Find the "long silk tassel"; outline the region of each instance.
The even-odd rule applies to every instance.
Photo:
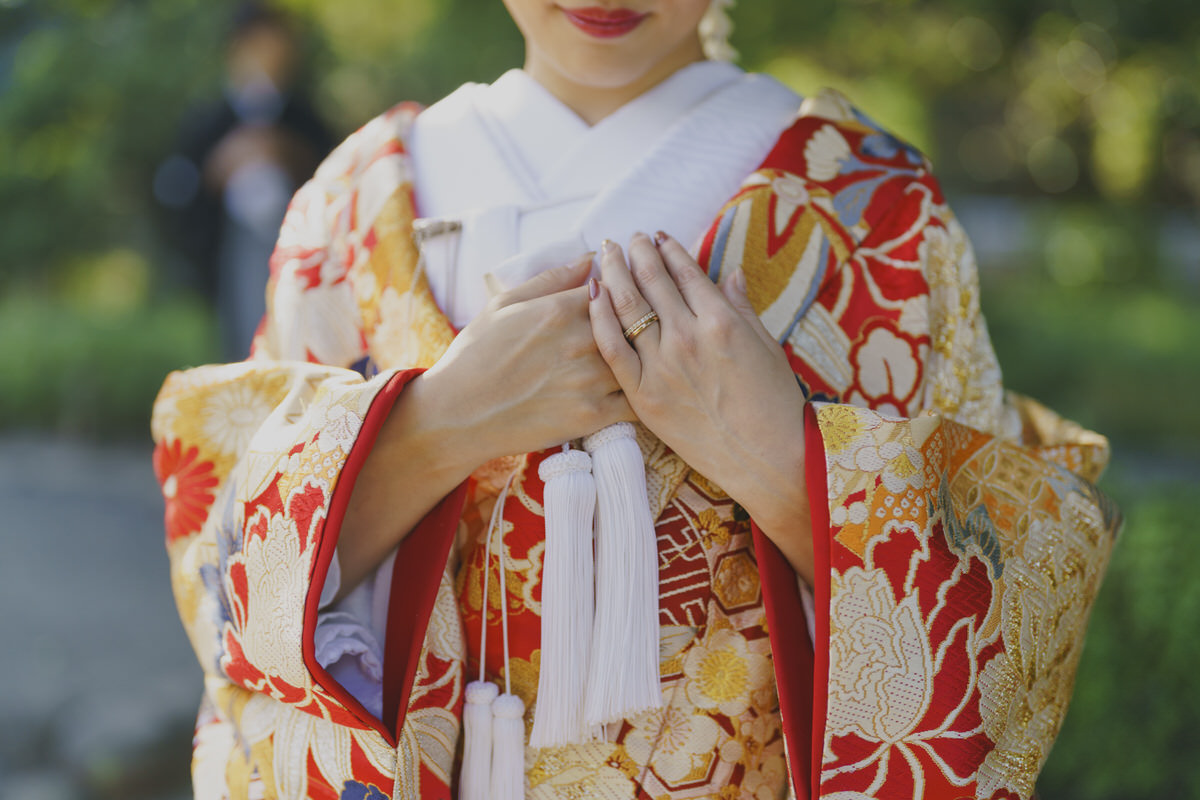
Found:
[[[543,460],[538,473],[544,483],[545,547],[542,582],[541,649],[538,692],[530,741],[532,747],[549,747],[585,743],[596,740],[599,730],[585,726],[583,715],[584,697],[593,622],[593,584],[594,580],[592,535],[596,498],[595,484],[591,472],[591,458],[582,450],[566,449]]]
[[[596,606],[588,673],[584,715],[586,724],[597,725],[618,721],[643,710],[661,707],[662,699],[659,677],[658,577],[656,537],[650,511],[642,456],[631,423],[616,423],[584,439],[584,448],[590,453],[598,500],[595,524]]]
[[[465,686],[464,729],[464,754],[460,770],[458,795],[461,800],[487,800],[491,797],[494,727],[494,704],[499,693],[498,686],[486,680],[486,665],[491,551],[493,534],[502,522],[504,506],[512,478],[503,487],[494,506],[485,540],[480,639],[480,661],[478,678]],[[501,612],[504,632],[507,640],[507,628],[502,596]],[[506,588],[502,572],[502,587]]]
[[[525,709],[523,701],[517,696],[506,692],[498,696],[492,704],[493,732],[490,800],[520,800],[524,798],[525,732],[523,717]]]
[[[493,702],[499,693],[496,684],[481,680],[468,683],[465,692],[464,725],[464,752],[460,775],[459,800],[488,800],[491,775],[491,765],[493,754]]]
[[[492,734],[492,757],[490,791],[490,800],[524,800],[525,758],[524,702],[511,692],[508,622],[508,598],[506,580],[505,552],[501,530],[499,553],[501,613],[503,644],[505,691],[492,702],[493,729]]]

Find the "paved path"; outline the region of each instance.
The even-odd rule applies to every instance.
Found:
[[[200,692],[200,673],[174,611],[162,534],[162,503],[152,474],[149,444],[101,447],[28,435],[0,435],[0,679],[0,800],[91,800],[108,797],[169,799],[187,797],[190,730]]]

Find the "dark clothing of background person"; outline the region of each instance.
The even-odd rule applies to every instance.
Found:
[[[170,224],[172,237],[192,266],[196,285],[216,308],[225,359],[239,360],[247,355],[253,334],[264,313],[268,262],[289,199],[335,144],[333,136],[302,93],[292,86],[296,41],[284,17],[255,6],[236,21],[228,52],[226,85],[220,99],[191,110],[184,119],[175,152],[160,165],[153,186],[158,200],[174,212]]]

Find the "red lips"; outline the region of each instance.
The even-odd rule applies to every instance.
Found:
[[[614,38],[626,35],[638,27],[650,14],[640,13],[625,8],[607,9],[600,7],[560,8],[568,19],[577,27],[589,35],[598,38]]]

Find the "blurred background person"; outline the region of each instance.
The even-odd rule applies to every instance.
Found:
[[[247,1],[234,12],[226,53],[226,84],[220,97],[189,112],[183,123],[177,150],[158,167],[153,187],[158,201],[175,211],[172,232],[194,267],[197,284],[216,307],[223,355],[231,361],[245,356],[256,328],[265,311],[264,292],[269,258],[290,197],[333,145],[332,136],[307,99],[300,81],[301,44],[290,18],[268,4]]]

